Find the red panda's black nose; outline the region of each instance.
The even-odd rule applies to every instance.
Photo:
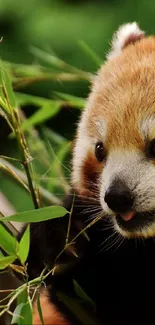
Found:
[[[117,213],[126,213],[132,210],[133,202],[134,199],[132,194],[129,188],[120,180],[115,180],[106,191],[105,193],[105,197],[104,199],[110,209]]]

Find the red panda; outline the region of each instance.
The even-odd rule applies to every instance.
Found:
[[[61,289],[72,294],[73,288],[69,278],[75,278],[91,297],[96,305],[96,314],[101,324],[105,325],[122,324],[155,324],[155,268],[154,263],[155,247],[152,239],[155,235],[155,68],[155,36],[146,36],[135,22],[121,26],[113,37],[111,49],[107,55],[106,61],[101,67],[94,78],[86,106],[83,111],[78,124],[72,162],[72,177],[71,186],[77,195],[77,199],[73,213],[70,234],[71,238],[92,219],[100,215],[100,220],[77,239],[74,247],[76,254],[66,251],[60,264],[72,259],[74,267],[65,275],[49,279],[47,285],[52,283],[52,289],[48,289],[49,299],[45,298],[44,293],[41,301],[45,324],[82,324],[79,317],[73,320],[62,307],[55,295],[55,289]],[[31,278],[41,273],[45,263],[52,265],[55,258],[65,243],[68,220],[68,215],[63,219],[43,222],[41,226],[37,224],[31,224],[31,245],[28,260],[28,269]],[[33,325],[41,324],[36,307],[34,307]],[[68,202],[63,205],[68,207]],[[97,253],[101,250],[101,254]]]
[[[154,183],[155,171],[154,165],[155,161],[155,124],[154,120],[155,108],[155,85],[154,81],[155,77],[154,65],[155,61],[155,37],[144,37],[144,32],[140,30],[136,23],[123,25],[115,34],[112,44],[112,50],[108,55],[107,62],[102,66],[94,80],[91,92],[84,110],[78,127],[76,144],[74,149],[73,160],[72,185],[82,195],[94,196],[94,188],[91,183],[95,183],[98,197],[104,214],[111,215],[113,220],[115,229],[123,235],[128,237],[135,236],[140,236],[147,237],[155,235],[155,224],[154,220],[155,206],[154,204],[155,200]]]

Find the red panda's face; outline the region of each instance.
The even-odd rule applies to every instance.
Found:
[[[100,70],[94,81],[91,92],[79,123],[73,156],[73,161],[72,184],[79,194],[92,197],[98,197],[101,206],[103,210],[103,214],[108,215],[112,219],[116,229],[124,236],[130,237],[137,236],[149,237],[155,235],[155,67],[155,37],[144,37],[144,33],[139,30],[138,26],[134,23],[123,26],[114,37],[113,45],[113,49],[109,56],[107,61]]]

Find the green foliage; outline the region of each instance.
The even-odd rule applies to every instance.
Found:
[[[32,304],[30,299],[28,296],[28,301],[24,304],[18,305],[18,307],[21,306],[23,307],[20,309],[20,315],[19,315],[20,317],[18,319],[18,325],[23,325],[32,324]]]
[[[61,292],[59,292],[58,295],[61,301],[63,301],[66,306],[70,309],[70,311],[74,313],[79,321],[83,324],[86,325],[91,325],[89,324],[96,325],[101,325],[97,318],[96,318],[94,313],[89,311],[89,314],[88,312],[83,306],[80,302],[79,299],[75,299],[72,297]]]
[[[7,253],[11,255],[15,255],[15,257],[18,251],[19,247],[17,240],[8,232],[6,227],[0,223],[0,245],[3,250]]]
[[[39,222],[64,216],[67,212],[67,211],[64,207],[56,206],[53,206],[49,207],[45,207],[40,209],[28,211],[21,212],[14,215],[3,218],[2,220],[4,223],[9,221],[24,222],[31,222],[31,223],[35,222]]]
[[[28,225],[21,239],[19,244],[19,248],[18,255],[20,260],[23,265],[26,260],[28,256],[30,244],[30,226]]]
[[[61,206],[63,197],[68,191],[70,187],[70,162],[73,136],[78,118],[85,105],[88,92],[94,74],[104,60],[113,33],[120,24],[129,21],[138,20],[143,30],[151,31],[154,26],[154,12],[155,6],[153,1],[128,1],[122,2],[118,1],[90,1],[76,2],[31,0],[31,6],[28,1],[22,2],[18,0],[2,0],[0,7],[0,24],[3,40],[0,44],[1,54],[0,77],[0,113],[2,124],[0,131],[2,139],[0,156],[1,192],[16,212],[9,212],[9,216],[2,216],[0,226],[0,270],[10,268],[22,274],[24,281],[22,285],[7,296],[8,301],[0,311],[0,316],[9,311],[12,305],[17,299],[17,306],[13,313],[12,324],[32,324],[32,304],[35,294],[39,292],[41,284],[55,269],[51,270],[44,269],[38,278],[29,282],[26,265],[26,260],[30,245],[30,230],[28,225],[19,243],[15,238],[15,232],[12,225],[16,226],[18,222],[40,222],[54,218],[62,217],[68,212]],[[83,324],[100,324],[95,316],[95,306],[93,302],[76,282],[74,283],[77,300],[58,292],[59,297]],[[69,226],[66,236],[66,244],[62,252],[75,242],[78,236],[84,234],[85,228],[69,243]],[[42,324],[44,324],[41,308],[39,294],[37,304]],[[90,227],[96,221],[92,221],[86,228]],[[150,20],[146,19],[146,10]],[[17,259],[21,265],[15,265]],[[69,210],[69,219],[71,222],[71,214]],[[29,294],[34,290],[34,296]],[[138,7],[138,14],[134,8]],[[88,303],[89,309],[85,308]]]
[[[15,261],[16,257],[15,255],[11,255],[6,257],[0,258],[0,270],[2,270],[6,268],[8,266]]]
[[[36,111],[29,119],[25,120],[21,126],[22,130],[24,130],[24,131],[29,129],[33,126],[40,125],[57,114],[59,111],[61,107],[61,103],[60,103],[56,101],[52,103],[52,105],[49,103],[44,104],[41,108]]]
[[[13,87],[17,87],[26,83],[36,82],[40,79],[49,80],[58,76],[57,71],[55,75],[42,67],[37,72],[24,66],[19,66],[4,62],[5,69],[2,62],[0,73],[0,95],[1,109],[0,113],[10,128],[9,133],[8,141],[11,142],[15,141],[15,149],[7,155],[1,155],[0,160],[0,167],[4,177],[9,176],[13,185],[15,181],[28,195],[34,208],[28,209],[26,205],[23,211],[17,212],[8,216],[2,216],[0,226],[0,246],[7,256],[0,255],[0,270],[10,268],[23,275],[25,282],[7,296],[8,302],[1,310],[0,317],[6,312],[10,312],[10,308],[15,300],[17,301],[16,307],[13,313],[11,323],[20,325],[23,324],[32,324],[32,304],[36,293],[45,279],[58,268],[57,261],[61,254],[72,245],[77,238],[89,228],[94,221],[89,224],[83,229],[69,243],[69,237],[71,217],[72,211],[67,211],[61,204],[61,199],[57,195],[57,191],[63,195],[68,192],[69,188],[70,166],[65,163],[71,152],[71,143],[68,139],[49,128],[46,123],[60,113],[63,107],[68,107],[72,110],[77,109],[83,109],[85,102],[85,98],[78,97],[60,92],[56,92],[52,95],[57,98],[47,98],[13,91]],[[44,269],[38,278],[29,281],[27,271],[26,261],[29,253],[30,243],[30,226],[28,225],[20,241],[16,240],[12,223],[26,223],[40,222],[51,219],[62,217],[69,212],[69,220],[68,229],[66,235],[66,244],[55,260],[54,268],[51,270]],[[64,297],[63,293],[59,294],[64,302],[77,316],[85,325],[93,319],[93,324],[98,324],[94,314],[90,314],[81,303],[81,299],[92,304],[91,300],[87,296],[77,284],[75,284],[78,299],[73,300],[68,297]],[[63,61],[53,56],[48,56],[53,66],[55,63],[55,69],[61,68],[65,70],[59,77],[65,80],[89,79],[90,75],[67,64]],[[36,109],[27,118],[26,114],[28,112],[22,108],[29,105]],[[39,295],[38,296],[37,305],[42,324],[44,324]],[[34,291],[33,296],[29,295],[33,287]],[[16,260],[20,262],[16,266]],[[10,200],[8,194],[6,199]],[[7,230],[11,228],[11,233]]]
[[[90,303],[91,309],[92,307],[94,311],[95,309],[95,305],[94,303],[90,298],[81,287],[77,282],[77,281],[74,280],[73,282],[74,284],[75,291],[78,297],[82,299],[83,301],[88,302],[89,305]]]
[[[14,311],[12,319],[11,324],[25,325],[32,324],[32,303],[29,296],[27,289],[26,287],[25,290],[19,294],[17,301],[17,306]]]
[[[38,294],[37,303],[38,310],[40,318],[42,325],[44,325],[44,321],[42,311],[40,300],[40,294]]]
[[[12,84],[8,74],[3,67],[2,62],[1,64],[1,68],[0,79],[1,89],[2,89],[1,93],[1,97],[5,102],[6,107],[8,104],[8,109],[12,107],[13,109],[16,108],[16,104],[15,95],[12,88]],[[10,110],[7,111],[10,112]]]

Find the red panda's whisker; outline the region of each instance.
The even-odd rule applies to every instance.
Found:
[[[112,249],[118,242],[118,246],[116,246],[116,247],[113,251],[113,252],[123,243],[124,239],[124,237],[120,235],[116,230],[113,234],[108,237],[109,240],[107,241],[105,246],[102,248],[100,252],[104,252],[109,250]],[[116,238],[113,237],[116,236]]]
[[[122,237],[118,232],[117,235],[116,239],[115,239],[110,243],[112,244],[108,243],[110,244],[103,248],[103,251],[107,251],[111,249],[118,243],[118,244],[114,250],[113,251],[113,252],[118,249],[118,248],[122,243],[124,241],[124,237],[123,239]]]
[[[94,205],[90,206],[92,205],[88,206],[85,208],[84,209],[82,212],[82,213],[95,212],[95,211],[98,212],[102,212],[102,208],[101,207],[96,205]]]

